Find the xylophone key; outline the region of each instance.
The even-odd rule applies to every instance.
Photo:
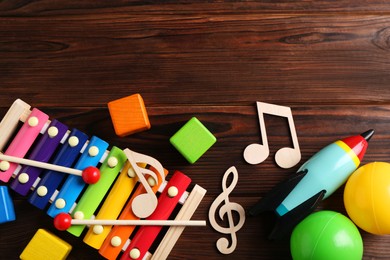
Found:
[[[85,183],[81,177],[72,175],[68,176],[66,180],[58,194],[55,200],[49,208],[47,212],[49,216],[54,217],[58,214],[62,212],[68,213],[72,209],[73,205],[82,191],[85,185]],[[108,147],[108,143],[95,136],[93,136],[90,141],[74,168],[82,170],[89,166],[96,166]]]
[[[186,190],[191,182],[190,178],[179,171],[175,171],[164,190],[160,195],[157,206],[156,210],[146,219],[151,220],[167,220],[173,211],[177,204],[180,198]],[[120,259],[122,260],[131,259],[142,259],[147,252],[161,230],[163,228],[160,226],[141,226]]]
[[[60,172],[49,170],[45,171],[41,180],[38,184],[37,187],[31,195],[28,200],[29,202],[38,208],[42,209],[48,204],[51,197],[64,178],[65,178],[66,174]],[[68,138],[57,153],[55,157],[52,162],[54,164],[66,167],[71,167],[79,155],[81,150],[88,139],[88,136],[82,132],[74,128],[69,135]],[[42,194],[42,190],[44,191]]]
[[[0,186],[0,224],[7,222],[13,221],[16,219],[13,201],[9,193],[8,187],[6,186]]]
[[[136,226],[114,226],[106,238],[103,244],[99,249],[99,253],[106,258],[112,260],[117,258],[126,242],[134,230]],[[140,219],[132,212],[132,204],[135,197],[146,192],[145,188],[141,185],[139,185],[134,192],[124,208],[118,219],[135,220]],[[150,183],[153,192],[156,193],[163,182],[161,176],[157,173],[158,183]],[[165,177],[168,173],[168,170],[164,170]],[[158,171],[152,168],[150,170]]]
[[[106,159],[100,168],[101,175],[100,179],[97,183],[93,185],[89,185],[78,202],[76,207],[73,211],[72,216],[79,219],[90,219],[93,214],[98,207],[101,202],[108,191],[110,187],[119,173],[127,159],[125,155],[122,150],[114,146],[111,150]],[[76,236],[80,236],[85,227],[84,225],[71,226],[67,231]]]
[[[40,138],[36,145],[34,145],[33,149],[28,159],[43,162],[48,162],[57,148],[68,129],[65,125],[54,119],[50,124],[46,131]],[[44,169],[36,167],[28,166],[22,166],[22,167],[15,179],[10,184],[11,189],[24,196],[27,194],[32,186],[43,170]]]
[[[167,259],[169,255],[175,244],[184,230],[185,226],[171,226],[168,230],[161,242],[159,244],[156,250],[153,254],[151,260],[157,259]],[[181,208],[179,212],[175,218],[175,220],[190,220],[206,193],[206,190],[198,185],[195,185],[190,194]]]
[[[0,151],[3,151],[4,146],[5,146],[12,134],[16,129],[21,119],[25,120],[27,116],[31,113],[30,109],[30,105],[26,103],[20,99],[16,99],[9,109],[6,114],[3,118],[0,123]]]
[[[136,176],[134,171],[129,162],[127,162],[123,168],[119,176],[101,208],[95,218],[96,219],[117,219],[121,211],[127,200],[134,188],[138,180],[137,176]],[[94,231],[94,226],[91,226],[88,231],[83,240],[87,244],[96,249],[99,249],[107,236],[111,229],[111,226],[102,226],[103,229],[98,232]]]
[[[24,157],[32,145],[42,129],[48,120],[48,115],[35,108],[34,108],[29,116],[7,149],[4,154],[19,157]],[[8,182],[15,170],[18,164],[14,163],[10,163],[3,160],[0,164],[0,180],[4,182]]]

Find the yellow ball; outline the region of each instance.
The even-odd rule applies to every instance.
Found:
[[[356,170],[347,181],[344,192],[344,204],[347,212],[352,221],[360,228],[370,233],[379,235],[390,234],[390,164],[385,162],[375,162],[364,165]]]

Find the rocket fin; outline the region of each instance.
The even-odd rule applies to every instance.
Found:
[[[302,220],[307,216],[314,211],[317,206],[322,200],[326,192],[324,189],[303,203],[279,218],[272,232],[269,236],[269,239],[280,239],[292,232],[293,228]]]
[[[248,216],[256,216],[263,212],[268,211],[272,211],[276,209],[291,191],[303,177],[307,174],[307,169],[296,173],[286,180],[282,182],[277,185],[253,206],[248,212]]]

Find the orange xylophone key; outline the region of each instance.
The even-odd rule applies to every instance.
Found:
[[[103,256],[108,259],[116,259],[127,240],[135,229],[135,226],[114,226],[102,245],[99,250],[99,253]],[[134,198],[141,194],[146,193],[145,188],[141,185],[139,185],[126,205],[118,219],[122,219],[135,220],[140,219],[132,212],[132,203]],[[157,175],[158,179],[158,183],[152,187],[153,192],[156,193],[162,183],[162,179],[161,179],[160,175]],[[165,177],[168,173],[168,171],[164,169]],[[153,170],[153,167],[150,168]]]

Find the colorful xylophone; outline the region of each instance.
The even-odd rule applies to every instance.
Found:
[[[168,182],[164,179],[168,173],[156,159],[127,149],[123,150],[114,146],[108,151],[109,144],[95,135],[89,139],[87,135],[76,129],[69,130],[67,126],[56,120],[49,120],[49,116],[36,108],[30,110],[30,105],[19,99],[12,105],[0,123],[0,150],[6,155],[29,159],[82,170],[90,166],[99,166],[101,177],[97,184],[86,185],[80,176],[66,175],[57,171],[22,165],[4,160],[0,162],[0,181],[8,182],[11,189],[24,196],[28,196],[28,201],[39,209],[46,210],[49,216],[54,217],[63,212],[71,214],[74,219],[135,219],[145,218],[149,220],[190,220],[207,191],[195,184],[190,194],[187,190],[191,181],[189,177],[176,170]],[[83,241],[92,247],[98,249],[100,254],[108,259],[116,259],[122,251],[121,259],[166,259],[184,229],[184,226],[171,226],[160,241],[155,241],[161,230],[161,226],[123,226],[79,225],[70,227],[67,232],[79,237],[87,227],[88,229]],[[148,251],[153,243],[159,243],[153,255]],[[180,207],[176,216],[171,216],[176,207]],[[161,192],[158,198],[154,193]]]

